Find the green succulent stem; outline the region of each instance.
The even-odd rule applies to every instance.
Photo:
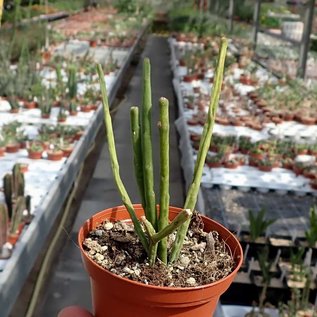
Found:
[[[145,233],[144,233],[136,215],[133,205],[123,183],[120,174],[120,170],[116,150],[114,137],[113,133],[112,122],[110,113],[110,109],[108,101],[106,86],[102,66],[98,63],[97,70],[98,74],[100,83],[104,113],[104,119],[106,130],[106,136],[108,144],[109,153],[110,153],[111,166],[115,181],[122,200],[124,204],[128,211],[134,226],[136,232],[144,248],[148,253],[148,242]]]
[[[191,219],[192,213],[193,212],[189,209],[184,209],[177,215],[171,223],[166,226],[161,230],[150,237],[152,243],[156,243],[164,239],[169,235],[186,222]]]
[[[154,243],[151,241],[151,237],[156,233],[154,228],[150,221],[148,221],[144,215],[143,217],[142,215],[141,220],[148,235],[150,239],[149,245],[149,249],[148,256],[150,265],[153,266],[155,263],[157,256],[158,242]]]
[[[160,135],[160,211],[158,225],[158,230],[161,231],[168,225],[169,221],[169,203],[170,199],[169,192],[169,101],[165,98],[160,98],[159,102],[160,114],[160,120],[158,124]],[[162,262],[166,264],[168,260],[167,255],[167,238],[162,238],[159,245],[158,250],[158,255]]]
[[[145,213],[146,217],[151,223],[156,230],[157,227],[157,216],[155,198],[154,187],[154,183],[152,149],[152,145],[151,120],[152,102],[151,91],[151,77],[150,62],[148,58],[145,58],[143,65],[143,98],[142,102],[141,123],[141,138],[143,157],[143,166],[144,188],[144,193],[146,208]]]
[[[158,243],[164,239],[165,239],[178,228],[189,219],[191,218],[192,214],[192,212],[188,209],[184,209],[186,210],[183,210],[174,218],[172,222],[163,228],[163,229],[156,233],[154,228],[151,223],[146,218],[145,216],[141,217],[141,220],[149,237],[150,242],[149,245],[149,259],[150,265],[154,265],[156,259]]]
[[[130,114],[131,130],[132,138],[133,152],[134,170],[139,191],[143,208],[143,210],[146,210],[146,207],[144,194],[143,169],[143,164],[142,149],[140,131],[139,108],[135,106],[130,108]]]
[[[215,121],[221,89],[223,79],[224,67],[228,43],[226,38],[222,37],[221,40],[220,51],[217,63],[214,82],[210,101],[207,119],[204,126],[203,133],[200,143],[197,159],[195,164],[193,180],[188,191],[187,197],[184,205],[184,209],[194,210],[196,203],[201,181],[202,174],[205,161],[212,138],[212,133]],[[177,233],[176,238],[173,244],[169,261],[173,262],[178,259],[190,222],[189,218],[180,228]]]

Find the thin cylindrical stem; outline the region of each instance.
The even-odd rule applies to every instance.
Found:
[[[218,59],[212,91],[207,119],[205,123],[204,131],[195,165],[193,180],[188,191],[187,197],[185,202],[184,209],[194,210],[196,203],[201,181],[202,174],[205,161],[212,138],[212,133],[216,116],[217,109],[220,96],[222,83],[223,79],[224,67],[227,49],[227,39],[223,37],[221,40],[220,51]],[[190,222],[190,219],[184,223],[178,231],[176,238],[172,247],[170,259],[171,262],[175,261],[179,256]]]
[[[150,62],[148,58],[145,58],[143,65],[143,97],[141,117],[141,126],[143,161],[144,192],[146,207],[145,213],[146,217],[152,224],[155,229],[157,226],[157,219],[154,186],[153,164],[152,151],[152,146],[151,119],[152,104],[151,91],[151,81]]]
[[[132,107],[131,106],[130,114],[131,130],[133,149],[134,170],[139,191],[144,212],[146,209],[144,193],[143,170],[143,162],[141,142],[140,131],[139,112],[139,108],[136,106]]]
[[[151,267],[152,266],[154,265],[156,260],[157,254],[158,243],[156,242],[152,242],[151,237],[155,235],[155,230],[151,223],[146,219],[147,218],[143,216],[142,215],[141,220],[150,239],[149,244],[149,249],[148,256]]]
[[[191,218],[192,214],[191,210],[187,209],[182,210],[179,214],[178,214],[170,224],[165,227],[160,231],[151,236],[150,238],[152,241],[152,243],[156,243],[160,241],[172,233],[179,227]]]
[[[158,124],[159,129],[160,133],[160,210],[158,226],[159,231],[163,230],[169,223],[169,203],[170,199],[169,192],[169,101],[165,98],[160,98],[159,102],[160,112],[160,120]],[[160,242],[158,249],[158,255],[163,263],[167,264],[167,238],[163,238]]]
[[[112,171],[114,176],[114,179],[123,202],[128,211],[132,221],[134,225],[135,230],[144,248],[148,253],[148,242],[145,233],[144,233],[135,213],[133,205],[127,192],[120,176],[120,171],[117,156],[114,137],[110,112],[103,70],[102,71],[102,67],[99,63],[97,69],[100,83],[104,113],[104,118],[106,130],[106,135],[107,139]]]

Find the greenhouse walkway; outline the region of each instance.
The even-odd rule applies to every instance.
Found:
[[[83,268],[77,244],[77,232],[82,223],[97,211],[114,206],[122,204],[114,183],[109,162],[108,152],[105,145],[103,147],[97,165],[82,200],[81,206],[71,232],[65,235],[65,246],[60,255],[50,279],[45,287],[46,291],[34,317],[55,317],[61,308],[71,305],[78,305],[91,309],[89,280]],[[150,36],[142,56],[151,58],[152,74],[153,122],[157,122],[158,114],[158,100],[162,95],[170,100],[170,120],[171,124],[170,157],[170,170],[171,174],[170,187],[171,205],[182,206],[184,199],[184,189],[177,142],[177,135],[173,123],[176,117],[176,106],[174,102],[174,96],[172,82],[172,76],[169,64],[169,51],[166,39],[161,37]],[[121,172],[121,175],[133,202],[139,202],[137,190],[134,180],[132,158],[130,144],[130,137],[129,110],[131,105],[139,105],[141,101],[141,88],[142,62],[140,62],[127,88],[124,100],[120,103],[114,116],[114,127]],[[156,171],[158,166],[158,149],[154,149],[154,165]],[[154,144],[158,144],[158,131],[153,125],[153,132]]]

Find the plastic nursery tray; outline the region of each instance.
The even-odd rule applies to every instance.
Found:
[[[280,138],[288,138],[293,139],[296,141],[307,141],[309,142],[316,141],[317,137],[317,125],[308,126],[294,121],[284,122],[280,124],[269,123],[264,125],[263,131],[257,131],[244,127],[240,127],[216,125],[215,128],[215,132],[223,134],[228,134],[243,135],[251,137],[255,141],[268,138],[268,137],[272,136]],[[193,88],[198,85],[202,91],[209,92],[212,84],[206,82],[201,80],[194,81],[191,83],[183,82],[182,77],[186,74],[187,68],[178,65],[177,57],[179,54],[179,50],[184,47],[188,47],[197,46],[196,44],[188,43],[184,46],[184,43],[178,42],[174,39],[169,40],[171,51],[171,64],[174,76],[174,89],[180,91],[179,97],[180,95],[182,100],[182,96],[193,95]],[[267,80],[268,78],[273,81],[276,80],[274,76],[270,74],[267,70],[259,66],[258,65],[256,72],[257,76],[259,76],[260,80]],[[242,96],[254,90],[254,86],[245,85],[240,83],[236,83],[235,88]],[[231,81],[239,79],[242,70],[236,69],[232,75],[227,79]],[[186,113],[186,118],[190,119],[195,113],[194,111],[187,112],[185,108],[183,113]],[[183,99],[181,103],[183,106]]]
[[[216,185],[226,189],[237,188],[243,191],[247,191],[254,189],[262,193],[274,190],[281,195],[289,193],[293,193],[297,195],[303,195],[310,194],[317,195],[317,191],[312,189],[307,178],[302,176],[297,176],[291,171],[281,168],[275,168],[270,172],[263,172],[251,166],[241,166],[235,169],[219,168],[210,168],[204,179],[204,187],[212,187]]]

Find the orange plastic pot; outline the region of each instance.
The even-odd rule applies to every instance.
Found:
[[[232,233],[220,224],[206,217],[203,217],[206,232],[213,230],[218,231],[221,238],[225,240],[235,259],[236,266],[232,273],[225,278],[216,282],[210,284],[197,287],[173,288],[175,287],[160,287],[143,284],[120,277],[104,269],[87,256],[83,249],[82,245],[83,241],[90,231],[106,219],[114,221],[118,220],[129,219],[129,215],[124,206],[115,207],[107,209],[96,214],[84,223],[79,232],[78,239],[84,265],[90,277],[94,315],[96,317],[170,317],[174,316],[189,317],[211,317],[215,311],[220,295],[226,291],[232,282],[242,263],[243,255],[241,245]],[[170,206],[170,219],[173,219],[182,209]],[[141,205],[134,205],[138,218],[144,214]]]

